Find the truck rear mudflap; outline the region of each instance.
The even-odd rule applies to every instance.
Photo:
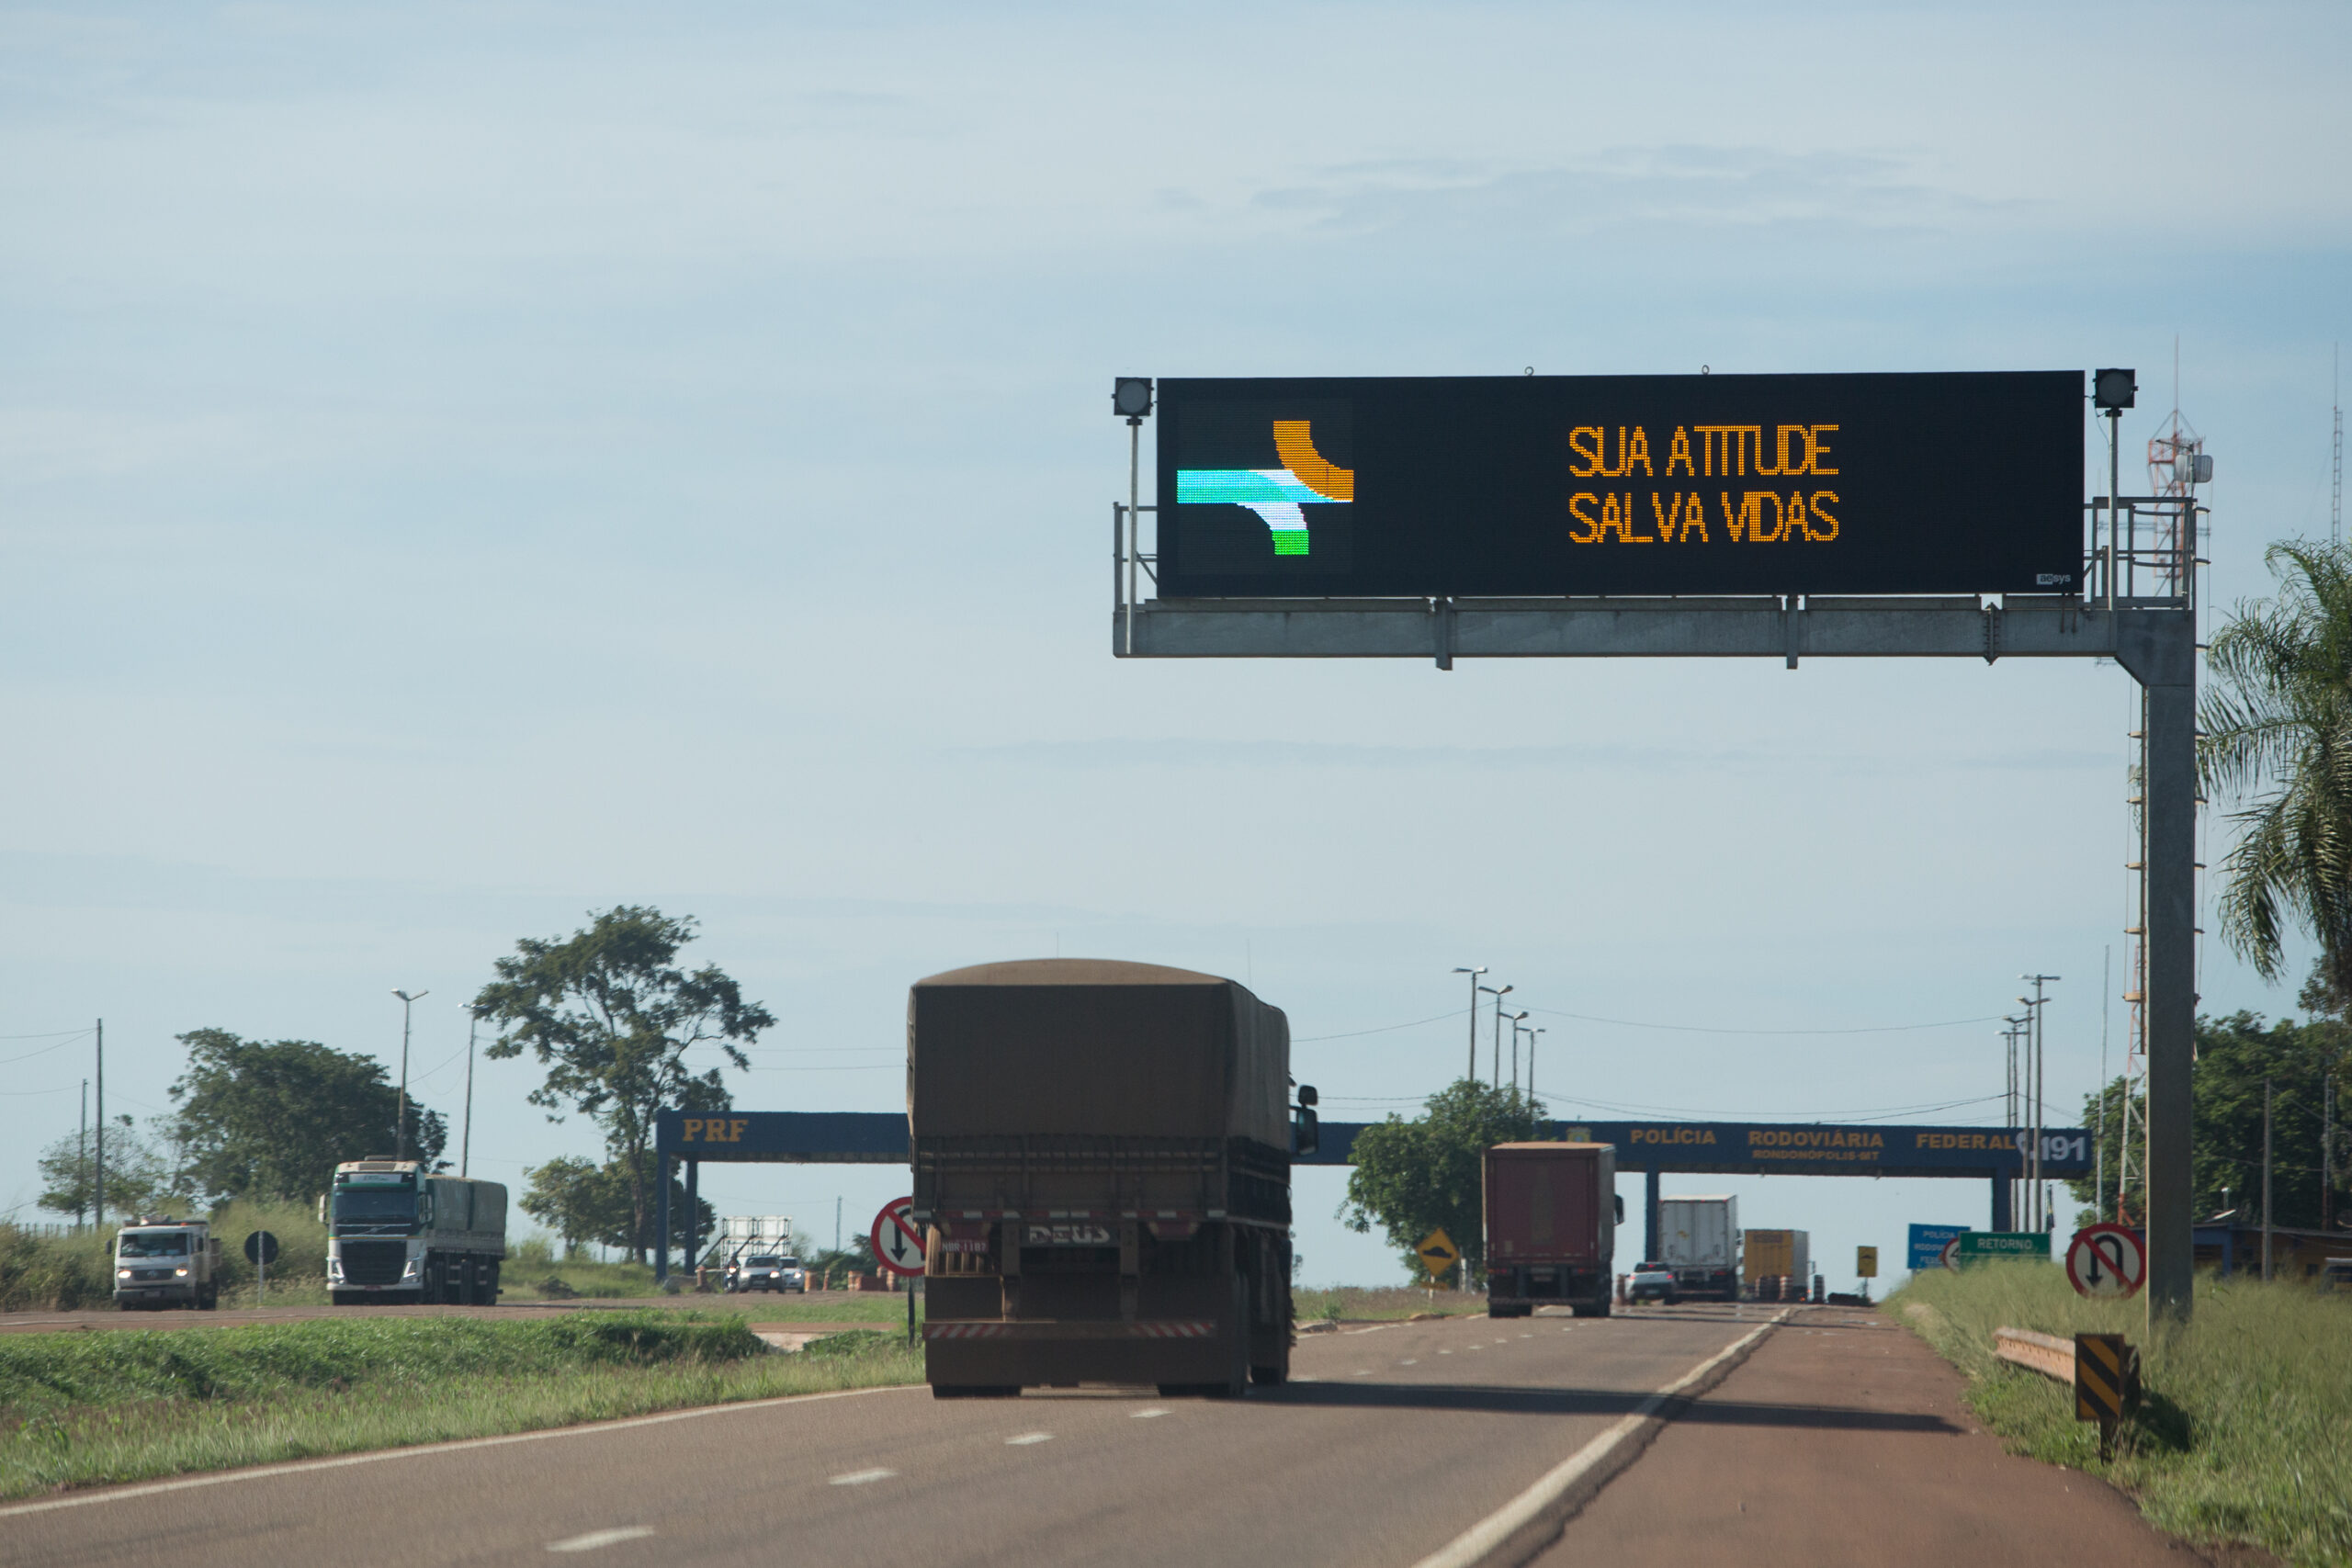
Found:
[[[1164,1385],[1223,1385],[1236,1375],[1236,1344],[1225,1325],[1214,1319],[1170,1318],[1099,1321],[984,1320],[934,1321],[925,1324],[926,1379],[935,1389],[989,1388],[1088,1383]]]

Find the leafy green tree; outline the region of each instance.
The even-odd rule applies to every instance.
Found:
[[[1483,1277],[1483,1156],[1493,1144],[1534,1139],[1544,1107],[1513,1088],[1497,1089],[1465,1078],[1430,1099],[1422,1116],[1408,1122],[1396,1115],[1356,1134],[1353,1168],[1339,1217],[1353,1230],[1367,1234],[1376,1221],[1413,1277],[1421,1272],[1414,1249],[1432,1229],[1442,1227],[1462,1253],[1457,1283],[1467,1286]]]
[[[491,1057],[514,1057],[528,1048],[548,1069],[545,1080],[528,1098],[560,1122],[560,1107],[591,1117],[605,1133],[608,1153],[630,1183],[632,1253],[639,1262],[650,1243],[651,1144],[656,1111],[666,1107],[699,1111],[728,1110],[732,1104],[717,1066],[697,1074],[684,1059],[697,1045],[714,1045],[740,1070],[750,1066],[737,1042],[747,1043],[775,1021],[764,1008],[743,999],[738,984],[713,965],[688,972],[677,964],[678,953],[697,934],[692,919],[672,919],[649,907],[617,907],[568,939],[521,940],[514,955],[495,961],[496,980],[483,987],[472,1003],[475,1016],[499,1025],[501,1035],[484,1053]]]
[[[2280,587],[2275,599],[2245,606],[2215,635],[2208,659],[2212,679],[2200,698],[2199,768],[2209,796],[2249,802],[2233,816],[2238,835],[2224,862],[2219,910],[2224,940],[2269,980],[2279,977],[2289,928],[2301,928],[2318,941],[2325,987],[2337,996],[2352,994],[2352,547],[2293,541],[2272,545],[2266,558]]]
[[[2199,1020],[2197,1033],[2198,1058],[2192,1087],[2192,1202],[2199,1216],[2231,1209],[2253,1224],[2260,1221],[2265,1080],[2272,1084],[2273,1223],[2289,1227],[2319,1227],[2324,1206],[2333,1217],[2344,1214],[2346,1135],[2339,1126],[2335,1168],[2337,1197],[2324,1206],[2322,1196],[2323,1087],[2332,1075],[2336,1080],[2337,1115],[2343,1116],[2346,1030],[2332,1021],[2268,1022],[2250,1012]],[[2085,1100],[2086,1125],[2097,1125],[2103,1106],[2107,1134],[2101,1154],[2109,1214],[2115,1216],[2125,1083],[2120,1077]],[[2135,1095],[2131,1108],[2134,1142],[2144,1139],[2144,1100]],[[2075,1199],[2088,1204],[2097,1190],[2090,1178],[2069,1182]]]
[[[525,1170],[528,1185],[519,1203],[525,1212],[558,1234],[569,1253],[588,1242],[639,1252],[654,1245],[658,1213],[642,1235],[637,1230],[631,1183],[626,1171],[614,1163],[600,1166],[582,1158],[564,1156]],[[681,1174],[673,1171],[672,1181],[673,1226],[683,1243],[686,1192]],[[697,1199],[698,1234],[707,1239],[716,1228],[716,1214],[709,1202]],[[649,1168],[644,1177],[649,1186],[653,1179]]]
[[[228,1031],[208,1027],[178,1037],[188,1050],[187,1066],[169,1092],[180,1104],[173,1124],[183,1151],[185,1175],[194,1190],[217,1201],[232,1198],[303,1202],[328,1190],[336,1163],[391,1153],[397,1145],[399,1093],[381,1063],[305,1040],[247,1041]],[[432,1166],[446,1145],[446,1126],[440,1115],[419,1107],[411,1096],[411,1156]]]
[[[106,1213],[120,1216],[156,1212],[175,1206],[175,1200],[185,1197],[170,1159],[137,1130],[132,1117],[126,1114],[115,1119],[106,1136]],[[37,1160],[43,1189],[36,1201],[42,1210],[74,1215],[79,1224],[91,1213],[96,1179],[95,1136],[76,1133],[51,1143]]]

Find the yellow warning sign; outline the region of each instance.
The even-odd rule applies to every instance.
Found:
[[[1416,1248],[1416,1255],[1432,1280],[1439,1278],[1458,1262],[1461,1254],[1442,1227],[1434,1229]]]
[[[1865,1279],[1874,1279],[1878,1272],[1878,1249],[1873,1246],[1859,1246],[1857,1249],[1857,1265],[1856,1271],[1859,1277]]]

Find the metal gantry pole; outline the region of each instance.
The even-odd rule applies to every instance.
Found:
[[[2145,1219],[2148,1257],[2147,1308],[2151,1333],[2189,1318],[2193,1304],[2192,1170],[2195,995],[2195,824],[2197,808],[2194,615],[2182,611],[2148,638],[2136,670],[2144,689],[2147,968]]]

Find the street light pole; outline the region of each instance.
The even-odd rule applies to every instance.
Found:
[[[1477,1010],[1478,976],[1487,972],[1487,966],[1467,967],[1456,966],[1452,972],[1469,976],[1471,987],[1468,1026],[1468,1053],[1465,1079],[1475,1081],[1476,1014]]]
[[[1514,1091],[1520,1087],[1519,1042],[1523,1021],[1531,1015],[1523,1010],[1511,1015],[1513,1044],[1512,1067]]]
[[[1529,1043],[1527,1093],[1530,1103],[1533,1103],[1535,1093],[1535,1072],[1536,1037],[1546,1032],[1544,1028],[1532,1027],[1528,1030]]]
[[[408,1105],[407,1084],[411,1032],[411,1010],[413,1001],[430,994],[425,989],[412,993],[402,989],[395,989],[390,993],[403,1001],[403,1021],[399,1092],[399,1122],[396,1137],[396,1160],[406,1160],[408,1128]]]
[[[1495,1087],[1499,1088],[1499,1045],[1502,1009],[1501,998],[1516,988],[1507,984],[1499,988],[1478,987],[1478,990],[1495,998],[1496,1010],[1491,1073]],[[1472,1048],[1472,1066],[1475,1078],[1475,1038]]]
[[[2031,1013],[2033,1035],[2033,1145],[2031,1157],[2037,1228],[2045,1231],[2052,1229],[2048,1195],[2043,1189],[2043,1145],[2045,1136],[2046,1032],[2043,1011],[2047,999],[2043,993],[2045,982],[2057,982],[2061,976],[2035,974],[2020,976],[2035,985]]]

